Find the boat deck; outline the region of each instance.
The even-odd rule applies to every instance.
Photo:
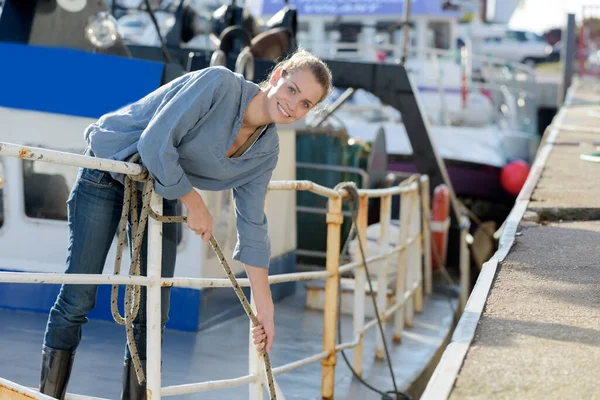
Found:
[[[248,374],[248,323],[246,315],[242,315],[197,333],[166,330],[163,348],[162,386],[176,385],[211,380],[232,378]],[[124,327],[114,323],[91,320],[84,327],[83,339],[77,353],[68,389],[69,393],[112,399],[120,398],[121,379],[125,337]],[[415,385],[423,385],[421,376],[448,337],[454,323],[454,313],[458,300],[435,293],[424,301],[424,312],[415,314],[414,327],[405,329],[402,344],[389,346],[398,388],[403,391],[415,390]],[[0,376],[27,387],[37,387],[39,380],[39,370],[41,347],[47,314],[0,309],[0,350]],[[276,337],[271,356],[274,367],[322,352],[322,312],[306,309],[303,283],[298,283],[297,294],[276,303]],[[321,373],[320,362],[275,377],[287,400],[320,399]],[[373,328],[365,334],[364,359],[364,377],[371,384],[386,391],[393,388],[386,363],[374,359],[375,332]],[[374,393],[353,379],[351,373],[338,352],[335,392],[335,399],[381,399],[381,395]],[[248,399],[248,386],[176,397],[184,399]],[[342,330],[344,342],[351,338],[352,317],[342,316]],[[390,340],[392,335],[390,326],[388,332]],[[346,354],[351,358],[351,350]]]

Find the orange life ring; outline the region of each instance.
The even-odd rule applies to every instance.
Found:
[[[448,235],[450,223],[450,195],[448,187],[443,183],[435,188],[433,195],[430,230],[431,230],[431,251],[432,269],[437,270],[441,265],[445,265],[447,253]]]

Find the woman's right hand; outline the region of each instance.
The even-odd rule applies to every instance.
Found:
[[[197,234],[201,235],[203,242],[208,242],[212,235],[212,216],[208,208],[205,204],[200,194],[193,189],[189,193],[182,197],[181,200],[186,207],[187,213],[187,224],[189,228]]]

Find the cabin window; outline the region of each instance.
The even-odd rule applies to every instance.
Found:
[[[4,189],[3,191],[4,185],[4,169],[2,163],[0,159],[0,227],[2,227],[4,222]]]
[[[76,181],[79,170],[77,167],[29,160],[23,160],[23,169],[25,211],[26,215],[31,218],[66,221],[68,218],[67,201],[69,197],[71,189]],[[183,231],[182,233],[183,224],[177,224],[177,244],[181,244]],[[182,215],[182,204],[178,201],[177,210],[178,215]],[[0,227],[2,219],[2,199],[0,196]],[[0,181],[3,176],[0,162]],[[2,187],[0,183],[0,194]],[[82,153],[81,151],[75,153]]]
[[[23,160],[23,167],[24,196],[25,206],[25,213],[28,217],[32,218],[67,221],[67,202],[71,188],[75,182],[78,172],[78,168],[71,166],[55,164],[37,161]]]
[[[451,28],[449,23],[443,22],[429,22],[428,27],[429,41],[428,46],[432,48],[446,50],[450,49],[451,45],[450,41],[451,35]]]

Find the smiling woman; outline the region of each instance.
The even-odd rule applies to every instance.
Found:
[[[260,85],[263,90],[269,86],[273,87],[279,78],[283,78],[280,83],[278,89],[284,86],[283,90],[289,93],[288,97],[293,100],[291,104],[295,105],[298,101],[306,111],[296,118],[303,118],[309,110],[328,96],[332,87],[332,78],[330,70],[320,59],[308,52],[303,50],[299,50],[289,58],[279,63],[275,68],[267,80]],[[301,82],[300,87],[297,82]]]
[[[299,50],[290,57],[276,65],[267,79],[260,85],[260,89],[251,101],[244,115],[243,124],[238,134],[226,153],[227,158],[251,147],[262,136],[267,124],[288,124],[303,118],[312,109],[329,95],[332,85],[332,77],[329,68],[318,58],[305,50]]]
[[[332,80],[328,67],[320,59],[305,51],[299,51],[275,67],[267,81],[260,86],[223,67],[212,67],[188,73],[166,84],[134,102],[102,116],[85,130],[88,156],[124,161],[137,153],[153,179],[155,192],[163,197],[164,215],[177,215],[180,202],[186,207],[188,228],[207,242],[211,237],[213,229],[212,215],[198,190],[219,191],[232,189],[237,228],[237,243],[232,258],[244,264],[255,302],[259,325],[251,331],[258,350],[270,351],[274,338],[274,305],[268,280],[271,246],[264,207],[267,189],[279,157],[278,124],[289,124],[302,118],[329,94]],[[123,176],[85,168],[80,170],[67,200],[69,237],[66,273],[85,274],[101,274],[120,219],[124,197]],[[97,287],[92,285],[63,285],[49,316],[42,351],[40,392],[60,399],[64,396],[76,350],[81,339],[81,328],[95,305]],[[173,224],[165,224],[162,237],[162,277],[174,277],[177,233]],[[138,382],[129,347],[125,354],[122,399],[145,399],[145,382]],[[138,312],[132,324],[137,352],[143,366],[146,356],[145,294],[143,288]],[[168,319],[170,288],[162,288],[161,319],[163,328]],[[146,274],[146,257],[143,253],[140,267],[142,276]]]

